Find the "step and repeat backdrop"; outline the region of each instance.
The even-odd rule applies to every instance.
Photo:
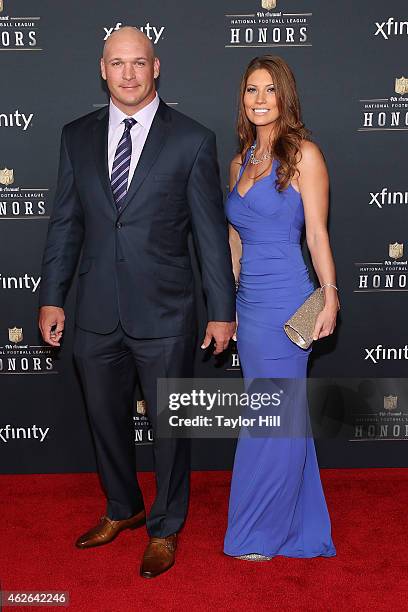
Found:
[[[105,39],[124,24],[138,27],[152,40],[163,67],[158,86],[161,99],[216,131],[221,174],[226,192],[229,162],[236,151],[235,123],[239,82],[246,65],[254,56],[270,53],[282,56],[291,65],[297,80],[305,122],[324,153],[331,177],[330,235],[337,268],[342,307],[336,336],[316,344],[310,364],[311,389],[309,399],[321,467],[408,466],[408,327],[407,320],[408,188],[406,150],[408,131],[408,13],[406,0],[342,0],[210,0],[206,2],[127,0],[113,3],[107,0],[0,0],[0,60],[1,64],[0,135],[0,469],[1,473],[69,472],[95,470],[93,447],[81,390],[72,357],[72,328],[75,285],[66,304],[67,330],[61,351],[45,346],[36,329],[41,258],[55,191],[60,134],[63,124],[105,105],[108,99],[99,74],[99,60]],[[232,467],[234,440],[193,440],[193,468],[219,469]],[[234,348],[219,358],[203,355],[197,342],[196,373],[201,378],[240,377],[239,359]],[[144,407],[136,395],[134,417],[138,467],[146,470],[152,467],[152,437]],[[206,325],[198,269],[197,284],[200,335]]]

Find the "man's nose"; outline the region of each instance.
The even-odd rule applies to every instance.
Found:
[[[126,80],[130,80],[134,78],[135,76],[135,71],[133,65],[129,63],[124,65],[123,76],[124,79]]]

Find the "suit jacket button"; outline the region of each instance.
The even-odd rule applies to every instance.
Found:
[[[122,223],[121,222],[117,222],[116,224],[116,228],[119,229],[122,227]]]

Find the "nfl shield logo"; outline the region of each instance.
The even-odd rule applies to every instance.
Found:
[[[394,410],[397,408],[398,400],[398,396],[394,396],[390,395],[388,396],[384,396],[384,409],[389,411]]]
[[[9,328],[8,330],[8,334],[10,342],[14,343],[18,343],[22,341],[23,339],[23,328],[19,328],[15,327],[13,328]]]
[[[136,409],[138,414],[143,415],[147,414],[146,413],[146,404],[145,400],[137,400]]]
[[[389,256],[394,259],[398,259],[402,257],[403,255],[403,246],[402,242],[401,244],[397,243],[389,244]]]
[[[395,92],[398,94],[403,95],[407,93],[408,93],[408,78],[402,77],[400,78],[396,78],[395,81]]]
[[[14,181],[14,174],[13,169],[9,169],[5,168],[2,170],[0,170],[0,183],[4,185],[11,185]]]
[[[263,9],[268,10],[274,9],[276,7],[277,1],[278,0],[262,0],[261,4]]]

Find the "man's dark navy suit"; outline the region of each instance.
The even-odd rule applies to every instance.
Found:
[[[188,247],[188,236],[192,232],[199,257],[209,321],[233,321],[235,317],[235,290],[219,178],[214,134],[203,126],[169,107],[161,100],[121,210],[117,210],[110,186],[107,157],[109,108],[82,117],[65,126],[62,133],[60,164],[56,196],[43,259],[40,304],[63,307],[81,252],[74,351],[81,375],[95,444],[98,468],[108,501],[107,514],[114,519],[126,518],[143,508],[143,498],[134,475],[133,393],[137,375],[140,380],[154,431],[156,427],[156,381],[158,377],[191,377],[196,328],[193,275]],[[151,536],[164,537],[179,530],[186,516],[188,497],[189,447],[188,442],[155,437],[155,456],[158,493],[148,519],[148,530]]]

